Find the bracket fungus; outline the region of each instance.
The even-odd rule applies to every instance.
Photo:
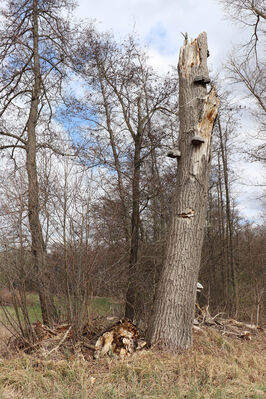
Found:
[[[179,149],[176,146],[174,149],[170,150],[167,154],[168,157],[173,158],[179,158],[181,157],[181,153]]]
[[[210,83],[210,79],[208,75],[196,75],[193,80],[195,82],[193,83],[201,84],[205,85]]]
[[[205,143],[205,139],[202,137],[198,135],[196,135],[192,137],[191,142],[192,144],[196,146]]]

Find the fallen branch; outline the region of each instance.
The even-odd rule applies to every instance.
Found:
[[[207,326],[213,328],[219,331],[221,335],[225,335],[241,339],[248,340],[252,340],[251,336],[257,335],[259,332],[263,332],[263,329],[260,327],[255,325],[242,322],[232,319],[227,319],[219,318],[219,316],[223,314],[223,312],[217,313],[213,318],[210,313],[208,305],[201,308],[196,302],[196,316],[193,327],[194,331],[200,331],[200,327]]]
[[[49,356],[52,353],[59,349],[59,347],[63,344],[67,337],[72,327],[73,326],[70,326],[67,331],[66,331],[64,335],[57,346],[55,347],[44,356],[45,357]]]

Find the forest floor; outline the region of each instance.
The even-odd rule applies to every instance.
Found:
[[[249,341],[223,337],[216,331],[207,327],[198,332],[194,332],[194,343],[191,349],[181,354],[162,353],[154,349],[143,350],[124,360],[120,360],[113,358],[94,359],[85,360],[76,355],[65,353],[64,359],[40,359],[35,354],[27,355],[23,352],[0,352],[0,399],[157,399],[193,398],[212,399],[247,398],[262,399],[266,397],[266,345],[265,334],[262,332]],[[6,335],[5,330],[0,330],[3,343]]]

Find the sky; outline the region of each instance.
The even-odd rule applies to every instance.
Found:
[[[152,63],[164,70],[170,65],[176,65],[179,51],[184,39],[180,32],[188,32],[189,37],[196,38],[200,32],[206,31],[208,36],[209,48],[211,54],[210,61],[210,67],[217,69],[221,68],[229,49],[232,49],[234,43],[241,39],[245,33],[237,27],[232,22],[225,18],[223,8],[218,0],[108,0],[89,1],[87,0],[78,0],[79,5],[76,13],[79,17],[93,19],[101,30],[111,30],[116,36],[121,37],[129,33],[135,32],[142,42],[150,46],[150,54]]]
[[[118,39],[133,33],[138,37],[141,43],[148,46],[148,53],[152,66],[163,73],[168,71],[171,66],[177,66],[179,50],[183,43],[184,39],[181,33],[188,32],[189,38],[196,38],[201,31],[206,31],[208,36],[208,43],[210,55],[208,62],[210,71],[216,74],[218,72],[224,76],[224,66],[228,55],[233,52],[235,47],[249,36],[249,32],[241,28],[226,17],[222,4],[217,0],[99,0],[95,1],[78,0],[77,17],[94,21],[100,31],[111,31]],[[263,189],[260,185],[265,181],[265,170],[260,164],[248,162],[239,156],[235,166],[240,177],[239,183],[234,185],[234,192],[240,213],[244,218],[258,223],[263,213],[263,202],[259,199],[263,193]],[[245,126],[245,119],[241,124],[242,136],[248,135],[248,129],[252,129],[250,123]],[[237,98],[241,97],[241,92],[237,92]],[[231,88],[235,94],[237,88]],[[224,82],[229,85],[225,77]]]

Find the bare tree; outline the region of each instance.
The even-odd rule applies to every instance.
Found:
[[[138,268],[139,237],[140,233],[141,214],[153,196],[156,196],[156,190],[152,193],[148,193],[147,189],[150,182],[145,183],[143,178],[145,167],[151,168],[154,181],[160,181],[156,156],[171,125],[171,121],[177,118],[173,106],[175,102],[176,83],[169,74],[165,79],[158,76],[147,64],[145,54],[132,37],[119,44],[109,35],[100,34],[89,28],[85,33],[83,46],[78,49],[75,63],[77,71],[81,73],[88,86],[86,101],[88,105],[85,116],[90,123],[88,131],[89,135],[87,153],[93,151],[100,163],[115,171],[121,208],[121,221],[129,254],[128,269],[128,287],[126,297],[126,316],[132,320],[136,319],[137,303],[139,298],[136,277],[140,272]]]
[[[265,294],[266,283],[265,260],[265,226],[254,226],[247,224],[242,226],[238,235],[239,269],[239,289],[241,301],[240,306],[241,317],[256,323],[258,325],[263,325],[265,318],[265,308],[264,304],[266,299]]]
[[[15,333],[19,334],[25,338],[31,339],[34,335],[27,309],[28,302],[27,295],[27,287],[29,287],[31,278],[33,272],[32,259],[31,255],[28,250],[29,246],[29,230],[27,212],[27,204],[26,197],[27,185],[25,180],[26,172],[24,168],[20,168],[15,172],[13,166],[6,165],[5,169],[0,181],[0,224],[1,238],[0,242],[1,252],[1,265],[0,269],[1,279],[1,288],[10,295],[11,303],[14,307],[15,315],[6,307],[2,308],[8,322],[8,328]]]
[[[218,110],[219,100],[214,87],[208,92],[206,85],[210,82],[207,66],[207,57],[208,53],[206,33],[201,33],[198,38],[189,42],[186,34],[185,42],[180,51],[178,68],[179,72],[179,107],[180,127],[179,152],[175,154],[180,158],[177,173],[177,181],[172,210],[172,217],[163,269],[156,298],[154,316],[151,322],[148,336],[151,342],[158,343],[163,347],[173,350],[180,350],[190,347],[192,340],[192,329],[196,290],[204,231],[206,220],[207,196],[211,154],[211,142],[213,126]]]
[[[63,79],[65,75],[64,60],[67,54],[67,45],[70,30],[69,25],[62,16],[62,12],[71,9],[73,2],[62,0],[49,1],[31,0],[7,1],[1,12],[2,20],[0,46],[1,77],[0,82],[0,108],[1,122],[0,127],[1,141],[0,148],[9,150],[12,158],[16,161],[16,155],[21,148],[25,151],[25,163],[28,181],[28,213],[32,244],[32,251],[35,262],[35,277],[37,281],[43,319],[44,323],[51,324],[57,315],[51,297],[48,293],[48,280],[45,274],[46,264],[46,251],[40,219],[39,186],[37,172],[37,154],[38,148],[51,147],[52,118],[54,107],[61,93]]]
[[[228,314],[236,316],[239,298],[238,293],[238,281],[237,252],[236,237],[239,226],[237,220],[237,213],[234,200],[232,186],[238,178],[238,171],[233,167],[233,162],[238,150],[237,145],[239,139],[237,130],[239,122],[239,114],[241,110],[230,103],[227,94],[220,91],[219,96],[221,100],[221,104],[217,121],[213,134],[213,157],[208,195],[207,227],[205,235],[204,248],[202,256],[201,275],[200,280],[206,288],[208,286],[210,300],[209,304],[213,312],[217,310],[227,312]]]
[[[265,142],[264,138],[266,125],[266,118],[265,85],[266,76],[265,47],[266,43],[265,39],[266,27],[266,9],[264,0],[221,0],[221,3],[225,5],[226,14],[240,25],[244,30],[250,34],[246,41],[238,45],[238,47],[229,58],[229,62],[227,68],[232,83],[242,87],[246,95],[251,101],[250,110],[258,123],[258,133],[256,138],[260,143],[254,150],[250,149],[247,152],[253,160],[262,161],[266,160],[265,147]]]

